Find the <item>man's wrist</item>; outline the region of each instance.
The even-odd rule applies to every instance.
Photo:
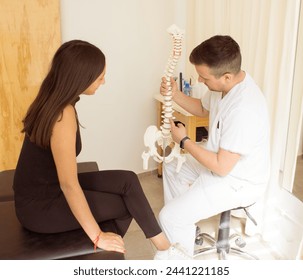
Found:
[[[186,136],[183,138],[182,139],[180,142],[180,148],[183,149],[184,149],[185,142],[188,140],[189,140],[191,139],[187,136]]]
[[[175,102],[177,100],[180,94],[184,94],[178,89],[172,94],[172,98]]]

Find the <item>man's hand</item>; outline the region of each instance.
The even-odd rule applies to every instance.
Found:
[[[170,86],[169,88],[168,83],[165,77],[162,77],[160,88],[160,92],[163,96],[167,95],[167,94],[170,89]],[[174,98],[174,96],[178,90],[178,87],[176,81],[172,77],[170,78],[172,94],[172,98]]]
[[[187,134],[185,126],[181,123],[177,123],[177,125],[176,126],[174,122],[171,118],[170,120],[171,128],[171,132],[173,140],[177,143],[179,144],[180,142]]]

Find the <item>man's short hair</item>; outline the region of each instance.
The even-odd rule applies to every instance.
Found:
[[[229,36],[216,35],[203,42],[195,48],[193,50],[190,55],[189,59],[192,64],[196,65],[200,65],[205,64],[211,69],[212,75],[218,78],[226,73],[230,73],[237,74],[241,69],[241,55],[240,48],[237,42]]]

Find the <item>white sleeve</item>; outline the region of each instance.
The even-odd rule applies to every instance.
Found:
[[[260,127],[257,120],[259,119],[255,114],[255,112],[247,110],[241,109],[235,109],[222,121],[221,134],[219,147],[225,150],[243,155],[247,155],[252,151],[257,139],[259,138],[260,132]]]

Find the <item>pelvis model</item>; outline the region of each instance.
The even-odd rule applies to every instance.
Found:
[[[185,161],[185,157],[180,154],[180,149],[179,145],[175,143],[172,139],[170,131],[170,119],[173,118],[173,108],[171,80],[173,76],[175,68],[181,55],[182,47],[182,43],[184,32],[175,25],[171,25],[167,30],[172,37],[173,41],[173,48],[170,55],[165,71],[164,76],[167,82],[168,88],[168,92],[163,98],[162,125],[159,131],[156,126],[152,125],[148,127],[144,135],[144,143],[148,150],[147,152],[143,152],[142,156],[143,160],[143,167],[145,170],[148,169],[148,161],[151,156],[155,161],[160,163],[163,162],[167,163],[171,162],[175,158],[177,158],[178,162],[176,171],[179,172],[184,161]],[[161,147],[163,156],[161,156],[158,151],[158,147]],[[171,150],[167,156],[167,149]]]

